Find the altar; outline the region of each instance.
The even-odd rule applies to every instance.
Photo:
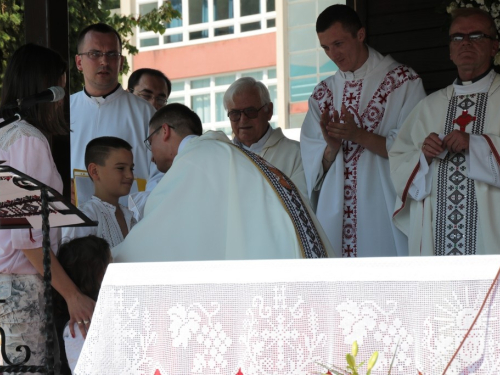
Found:
[[[442,374],[477,314],[500,266],[500,256],[463,256],[452,257],[274,260],[110,264],[106,273],[88,336],[76,369],[76,374],[157,375],[218,374],[231,375],[308,375],[321,372],[320,363],[346,368],[345,357],[355,339],[359,345],[358,363],[367,359],[377,350],[380,356],[372,374],[387,374],[391,359],[396,351],[392,375]],[[446,374],[500,374],[500,301],[496,282],[480,316]]]

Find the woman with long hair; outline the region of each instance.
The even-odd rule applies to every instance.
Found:
[[[43,282],[42,278],[43,270],[42,230],[17,229],[15,230],[0,230],[0,301],[0,323],[6,334],[5,343],[9,360],[14,363],[25,359],[25,353],[16,351],[17,345],[28,345],[32,352],[27,365],[45,365],[45,355],[46,341],[41,331],[45,322],[44,313]],[[62,193],[63,183],[54,163],[47,137],[52,135],[67,134],[69,130],[64,120],[63,103],[59,102],[40,103],[23,110],[24,119],[0,128],[0,160],[4,160],[6,164],[36,179]],[[10,59],[4,76],[0,107],[0,117],[7,119],[16,113],[10,104],[15,103],[17,99],[36,94],[51,86],[65,86],[66,82],[67,65],[57,52],[34,44],[26,44],[14,52]],[[59,241],[59,229],[50,229],[50,236],[52,251],[52,285],[62,295],[68,306],[71,323],[78,323],[84,337],[96,303],[81,292],[67,275],[54,255]]]

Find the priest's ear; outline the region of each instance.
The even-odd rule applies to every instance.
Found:
[[[273,115],[273,103],[271,102],[270,101],[267,105],[267,114],[266,118],[268,122],[270,121]]]
[[[162,127],[162,130],[160,134],[162,138],[162,141],[167,141],[171,136],[173,131],[174,131],[172,127],[170,127],[167,123],[163,123],[161,127]]]
[[[92,181],[99,180],[99,168],[98,164],[94,163],[89,163],[88,168],[87,166],[87,171]]]
[[[365,42],[366,34],[366,29],[363,27],[361,27],[358,31],[356,37],[356,38],[359,42],[363,43]]]

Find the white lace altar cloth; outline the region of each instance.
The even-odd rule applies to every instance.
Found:
[[[500,256],[446,257],[282,260],[278,261],[245,261],[113,264],[107,270],[88,336],[76,369],[78,375],[90,374],[185,375],[189,374],[262,375],[314,374],[321,370],[317,362],[345,367],[345,354],[349,352],[353,341],[357,340],[360,347],[358,361],[368,359],[372,352],[379,351],[379,360],[372,374],[386,374],[396,345],[400,342],[392,374],[417,374],[417,370],[426,375],[441,374],[473,320],[500,265]],[[500,374],[500,299],[496,284],[481,316],[447,374]]]

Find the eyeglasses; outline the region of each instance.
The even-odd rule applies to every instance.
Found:
[[[110,60],[117,60],[121,55],[121,53],[114,51],[109,52],[95,51],[87,51],[89,52],[78,53],[77,55],[81,56],[84,55],[88,56],[91,60],[97,60],[103,57],[104,56],[108,58]]]
[[[457,43],[461,42],[465,40],[472,42],[478,42],[484,39],[484,38],[492,40],[496,40],[496,38],[480,32],[475,32],[467,34],[459,33],[451,34],[449,37],[450,42],[454,42]]]
[[[266,103],[258,109],[251,107],[240,110],[235,109],[228,112],[228,116],[231,122],[237,122],[241,119],[241,114],[244,113],[247,117],[249,119],[253,119],[257,118],[258,114],[258,112],[268,104],[269,103]]]
[[[137,95],[138,96],[149,102],[151,102],[152,99],[154,99],[154,101],[158,106],[162,106],[166,104],[168,99],[164,97],[160,96],[158,96],[156,97],[149,93],[138,92]],[[129,91],[132,93],[135,91],[132,89]]]
[[[150,140],[153,135],[158,132],[162,129],[163,129],[163,125],[162,125],[159,127],[150,134],[144,141],[144,143],[147,149],[151,151],[151,144]],[[166,124],[169,128],[174,129],[176,128],[170,125]]]

